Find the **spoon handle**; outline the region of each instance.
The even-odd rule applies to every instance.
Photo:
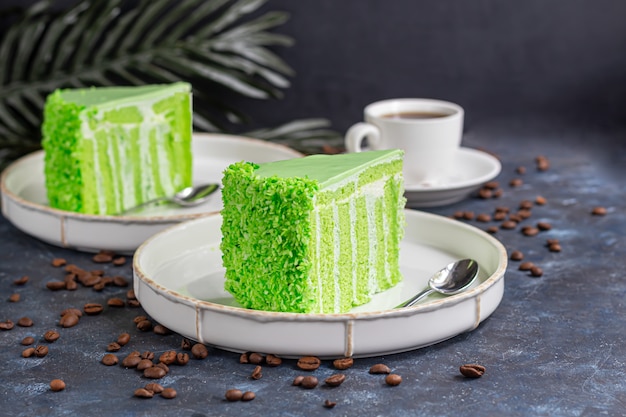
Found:
[[[124,210],[118,213],[117,214],[117,215],[121,215],[133,212],[137,210],[145,207],[160,202],[167,201],[170,199],[167,197],[160,197],[158,198],[152,199],[140,204]]]
[[[398,308],[410,307],[414,305],[420,300],[435,291],[432,288],[428,287],[410,299],[404,302],[397,306],[395,307]]]

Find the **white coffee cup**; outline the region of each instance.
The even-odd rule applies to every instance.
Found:
[[[464,114],[463,108],[456,104],[442,100],[404,98],[406,99],[393,99],[376,102],[364,108],[364,122],[353,125],[345,135],[345,145],[348,152],[360,152],[366,150],[401,149],[405,151],[403,172],[405,185],[434,184],[443,181],[453,173],[454,157],[461,144]],[[364,149],[361,145],[366,138],[368,147]]]

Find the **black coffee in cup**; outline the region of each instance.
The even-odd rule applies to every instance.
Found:
[[[388,119],[425,119],[438,118],[448,116],[450,115],[446,113],[437,112],[415,111],[409,112],[403,112],[386,114],[381,117]]]

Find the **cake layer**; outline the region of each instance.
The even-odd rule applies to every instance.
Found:
[[[44,110],[43,137],[42,145],[45,151],[45,172],[49,206],[65,210],[93,214],[114,214],[154,198],[172,194],[190,185],[192,173],[191,138],[192,133],[190,85],[186,83],[175,83],[170,85],[158,85],[135,87],[110,87],[68,90],[57,90],[48,97]]]
[[[404,224],[404,204],[402,174],[402,152],[397,150],[340,155],[320,155],[259,165],[242,162],[232,165],[224,172],[222,244],[223,260],[226,270],[226,288],[242,306],[249,308],[277,311],[339,313],[369,301],[374,293],[390,288],[402,279],[398,264],[398,252]]]

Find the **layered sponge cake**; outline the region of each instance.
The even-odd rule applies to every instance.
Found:
[[[48,97],[44,108],[43,137],[42,145],[45,152],[45,175],[48,200],[51,207],[69,211],[92,214],[115,214],[154,198],[172,194],[192,184],[191,137],[192,133],[191,88],[189,84],[180,82],[168,85],[154,85],[134,87],[110,87],[57,90]]]
[[[402,278],[399,269],[399,244],[403,236],[404,222],[404,206],[402,168],[403,152],[398,149],[336,155],[318,155],[258,165],[246,162],[235,163],[225,170],[223,180],[222,240],[221,247],[226,274],[225,287],[241,305],[247,308],[272,311],[310,313],[341,313],[369,301],[374,294],[396,285]]]

